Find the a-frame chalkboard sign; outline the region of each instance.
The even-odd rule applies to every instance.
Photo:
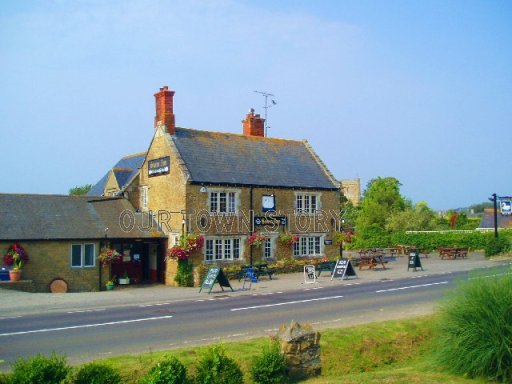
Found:
[[[410,252],[410,254],[408,260],[408,266],[407,270],[409,271],[410,268],[414,268],[414,270],[415,272],[417,268],[421,268],[422,272],[423,270],[423,266],[422,268],[421,261],[419,256],[419,252],[415,251],[417,252]]]
[[[223,268],[217,267],[211,267],[208,271],[199,291],[200,293],[204,289],[209,289],[208,293],[210,294],[216,281],[220,286],[223,292],[225,287],[229,287],[233,291],[234,291],[222,269]]]
[[[348,259],[340,259],[337,261],[331,276],[331,282],[334,278],[347,279],[351,276],[355,276],[357,279],[357,275],[354,268],[353,267],[351,261]]]

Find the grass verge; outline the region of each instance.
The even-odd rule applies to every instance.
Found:
[[[309,384],[346,383],[420,384],[447,383],[461,384],[466,383],[489,383],[489,381],[474,379],[473,380],[442,372],[432,362],[428,352],[430,343],[434,335],[435,316],[424,317],[356,326],[347,328],[321,330],[321,345],[322,375],[304,382]],[[195,374],[196,361],[202,353],[209,346],[178,349],[164,352],[156,352],[133,356],[123,356],[106,359],[101,361],[121,371],[124,383],[133,384],[165,355],[177,357],[187,368],[189,373]],[[259,338],[240,342],[224,343],[223,345],[228,355],[238,363],[244,373],[245,383],[251,383],[250,370],[253,357],[260,355],[269,338]]]

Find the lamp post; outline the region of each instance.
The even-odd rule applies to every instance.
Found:
[[[344,230],[343,225],[345,221],[344,219],[341,219],[340,232],[342,235],[340,241],[340,245],[339,254],[341,260],[343,257],[343,234]]]
[[[497,238],[498,238],[498,228],[497,209],[497,194],[495,193],[493,193],[489,200],[493,202],[494,230],[494,237]]]

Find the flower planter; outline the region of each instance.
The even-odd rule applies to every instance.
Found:
[[[12,269],[9,273],[10,281],[19,281],[21,278],[21,271],[12,271]]]
[[[105,286],[107,291],[113,290],[114,289],[114,285],[112,284],[106,284]]]
[[[119,278],[118,281],[119,284],[122,285],[129,285],[130,283],[130,278]]]

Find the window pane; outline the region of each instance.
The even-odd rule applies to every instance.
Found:
[[[320,253],[321,255],[321,241],[320,243],[321,238],[319,237],[315,237],[315,254],[319,255]]]
[[[295,242],[294,245],[294,253],[293,251],[294,256],[298,256],[300,255],[299,246],[299,242]]]
[[[217,212],[217,193],[215,192],[211,192],[210,195],[210,212]]]
[[[308,240],[308,246],[309,244],[308,250],[308,254],[313,255],[314,253],[314,237],[309,237]]]
[[[230,259],[232,258],[231,253],[231,240],[229,239],[225,239],[224,242],[224,258],[226,259]]]
[[[79,244],[73,244],[72,247],[71,261],[71,265],[74,267],[80,267],[82,266],[81,257],[81,252],[82,246]]]
[[[302,195],[297,195],[296,198],[296,207],[298,212],[301,212],[303,208],[302,199]]]
[[[229,201],[228,212],[230,213],[234,213],[235,211],[235,194],[234,192],[230,192],[229,195]]]
[[[209,261],[213,260],[213,240],[206,240],[205,254],[205,258],[208,262]]]
[[[300,254],[302,255],[306,255],[307,253],[307,239],[306,237],[302,237],[301,239],[300,246]]]
[[[216,242],[215,259],[217,260],[222,259],[222,240],[219,239],[219,240],[214,241]]]
[[[235,259],[239,259],[240,257],[240,239],[233,239],[233,258]]]
[[[220,194],[219,192],[219,212],[224,213],[228,212],[227,211],[226,204],[226,194],[225,192],[221,192]]]
[[[265,241],[264,248],[264,257],[269,258],[272,256],[271,240],[270,239],[266,239]]]
[[[311,198],[311,212],[313,212],[314,213],[317,209],[317,197],[316,195],[312,195]]]
[[[86,266],[91,267],[89,266],[94,266],[94,244],[85,244],[84,249],[84,266]]]
[[[305,195],[304,198],[304,211],[306,212],[310,212],[310,197],[309,195]]]

